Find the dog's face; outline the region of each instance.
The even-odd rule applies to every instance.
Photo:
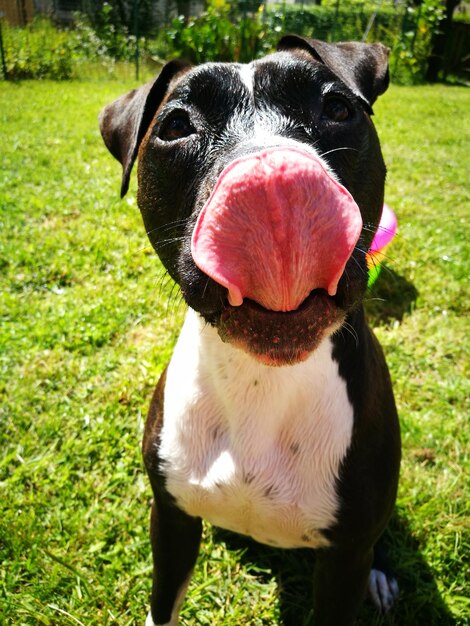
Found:
[[[371,103],[387,88],[387,50],[379,45],[351,44],[331,45],[290,36],[280,42],[281,51],[247,65],[210,63],[195,68],[172,62],[166,66],[154,83],[125,96],[105,109],[100,122],[105,143],[124,166],[123,193],[127,188],[130,171],[138,150],[138,201],[149,238],[169,273],[180,286],[186,302],[217,328],[222,339],[240,347],[263,362],[275,365],[294,363],[306,358],[326,335],[338,329],[363,296],[367,283],[366,254],[382,211],[385,170],[376,133],[370,119]]]

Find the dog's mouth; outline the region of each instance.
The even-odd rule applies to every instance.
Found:
[[[217,326],[221,339],[243,350],[264,364],[275,366],[291,365],[305,360],[318,346],[324,337],[340,327],[345,317],[345,311],[336,304],[335,299],[321,289],[315,289],[296,310],[285,312],[271,311],[249,299],[245,299],[242,305],[238,306],[227,305],[221,313]]]
[[[316,154],[294,146],[267,148],[232,161],[221,173],[211,194],[200,211],[192,234],[191,253],[196,267],[209,279],[227,291],[227,301],[216,323],[221,339],[241,348],[262,362],[272,365],[292,364],[306,359],[326,335],[339,327],[346,316],[337,291],[348,262],[357,244],[362,228],[362,215],[352,195],[334,178]]]
[[[313,291],[322,290],[335,297],[339,281],[361,233],[362,221],[360,210],[350,193],[331,176],[317,156],[296,147],[273,147],[237,159],[229,164],[221,173],[211,195],[200,212],[192,236],[191,251],[195,264],[203,273],[228,290],[229,305],[240,306],[246,298],[271,311],[296,311]]]

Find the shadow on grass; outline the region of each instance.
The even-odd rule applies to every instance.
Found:
[[[406,313],[412,312],[414,304],[418,296],[418,292],[412,283],[391,269],[384,265],[376,283],[373,286],[365,298],[365,306],[369,322],[372,327],[384,324],[389,324],[396,320],[401,321]]]
[[[420,546],[412,534],[406,521],[396,513],[386,534],[385,542],[400,588],[400,595],[393,609],[385,617],[379,614],[367,597],[354,626],[455,626],[455,621],[440,595],[432,572],[421,554]],[[256,576],[267,583],[274,575],[278,583],[281,619],[282,626],[314,626],[312,603],[312,584],[315,559],[314,552],[306,549],[292,550],[280,550],[259,544],[246,537],[241,536],[219,529],[214,529],[214,535],[216,539],[224,542],[228,549],[242,552],[240,559],[245,566],[256,566]]]

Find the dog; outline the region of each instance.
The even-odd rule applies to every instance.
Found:
[[[151,538],[154,566],[152,597],[146,626],[175,626],[197,557],[203,518],[217,526],[249,536],[262,543],[283,548],[313,548],[316,552],[313,601],[315,621],[319,626],[352,625],[368,587],[380,610],[389,610],[399,590],[387,567],[380,540],[395,506],[400,460],[400,434],[392,387],[384,356],[366,321],[362,303],[367,287],[366,255],[382,214],[386,170],[371,115],[373,102],[388,88],[388,49],[380,44],[346,43],[332,44],[294,35],[283,36],[275,53],[250,63],[208,63],[194,67],[181,61],[168,62],[154,81],[120,98],[103,109],[99,121],[105,144],[123,167],[121,195],[127,193],[132,167],[138,156],[138,203],[149,238],[171,278],[179,285],[188,309],[173,355],[154,392],[145,428],[143,453],[154,496],[151,515]]]

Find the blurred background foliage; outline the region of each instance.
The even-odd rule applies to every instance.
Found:
[[[231,2],[224,0],[210,0],[197,2],[162,0],[36,0],[34,7],[31,0],[0,0],[0,19],[3,47],[2,72],[4,77],[15,80],[29,78],[65,79],[116,76],[129,62],[141,69],[154,70],[168,58],[183,57],[193,62],[214,61],[247,61],[273,51],[281,34],[291,32],[329,41],[360,40],[369,42],[380,41],[390,47],[392,78],[395,82],[412,84],[430,80],[466,80],[466,69],[470,61],[470,16],[467,5],[459,0],[318,0],[314,2],[289,2],[277,3],[242,0]],[[23,6],[23,11],[13,12],[14,4]]]

